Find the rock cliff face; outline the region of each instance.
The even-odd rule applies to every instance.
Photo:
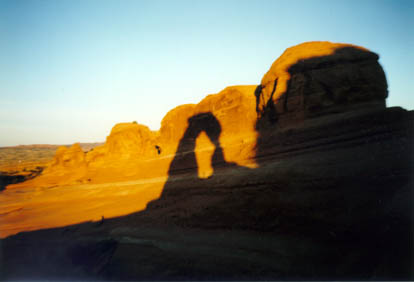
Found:
[[[385,99],[388,95],[386,78],[383,70],[378,61],[378,55],[362,47],[352,45],[327,42],[308,42],[287,49],[273,64],[262,80],[258,95],[258,112],[266,116],[273,121],[278,121],[279,125],[306,118],[336,112],[343,112],[364,106],[385,108]]]
[[[162,120],[161,125],[159,142],[164,145],[166,144],[167,146],[168,153],[173,153],[180,139],[185,131],[187,125],[187,121],[194,113],[196,105],[194,104],[185,104],[177,107],[169,111]]]
[[[82,149],[78,143],[75,143],[69,148],[62,146],[57,149],[51,168],[60,167],[66,168],[69,169],[78,167],[79,165],[83,165],[85,162],[85,154]]]
[[[84,172],[86,168],[85,153],[82,149],[79,143],[75,143],[70,147],[60,146],[57,150],[55,155],[50,165],[43,171],[43,175],[48,174],[62,175],[69,171],[75,172],[76,170],[78,176],[80,171]]]
[[[134,123],[121,123],[113,127],[110,134],[107,139],[105,145],[107,148],[107,153],[110,157],[117,158],[127,158],[135,157],[137,158],[143,155],[145,156],[152,149],[153,150],[152,146],[154,142],[154,133],[150,131],[148,127]]]
[[[104,145],[95,148],[86,154],[86,160],[88,165],[96,167],[100,165],[104,165],[105,161],[118,160],[126,160],[144,158],[154,156],[155,151],[153,146],[156,133],[151,131],[148,127],[135,123],[120,123],[113,127],[109,136],[108,136]]]
[[[111,191],[109,200],[96,184],[82,187],[91,189],[84,203],[75,201],[71,189],[54,189],[50,193],[69,193],[81,221],[86,221],[85,214],[102,212],[106,219],[114,215],[109,212],[116,204],[117,217],[96,222],[19,234],[3,240],[4,252],[4,279],[24,279],[29,272],[32,278],[50,278],[129,280],[362,280],[413,280],[413,217],[412,213],[413,181],[412,163],[414,136],[414,113],[398,107],[386,108],[387,84],[376,54],[357,46],[324,42],[309,42],[290,48],[275,61],[258,86],[244,86],[228,87],[218,94],[208,96],[197,105],[184,105],[171,110],[164,118],[159,132],[151,132],[148,128],[133,124],[116,125],[105,144],[85,154],[76,147],[58,150],[54,167],[71,173],[74,166],[85,167],[82,178],[108,174],[130,170],[142,170],[144,176],[167,176],[159,191],[160,180],[130,182],[118,187],[112,182],[101,190]],[[38,219],[34,203],[31,209],[2,213],[3,218],[26,220],[32,213]],[[125,206],[146,207],[120,217]],[[114,160],[118,164],[109,170],[101,169]],[[204,168],[199,159],[210,165]],[[60,206],[53,211],[61,212]]]
[[[232,86],[226,88],[217,94],[209,95],[197,104],[187,104],[176,107],[166,114],[161,123],[161,127],[159,132],[159,136],[156,140],[161,148],[165,148],[168,153],[173,154],[176,152],[177,146],[188,126],[188,119],[195,115],[203,113],[210,113],[214,115],[220,123],[222,130],[222,134],[219,139],[223,144],[230,143],[234,145],[236,141],[255,137],[255,124],[257,115],[254,109],[255,105],[254,92],[256,86]],[[242,159],[236,156],[229,151],[228,158],[232,160]],[[205,142],[200,142],[200,147],[196,148],[202,150]]]
[[[121,123],[114,126],[104,144],[84,153],[77,143],[69,149],[65,147],[60,147],[48,169],[44,171],[43,175],[33,180],[38,185],[46,185],[67,184],[70,179],[73,183],[84,182],[109,181],[107,167],[120,171],[109,173],[114,176],[113,180],[121,179],[127,175],[133,175],[143,177],[165,176],[169,162],[173,157],[188,125],[188,119],[195,115],[203,113],[212,113],[221,125],[221,133],[219,141],[224,150],[225,160],[249,166],[254,166],[255,145],[256,133],[255,126],[257,115],[255,109],[255,101],[254,92],[257,86],[234,86],[226,88],[218,94],[209,95],[197,104],[181,105],[168,112],[161,122],[161,127],[159,131],[152,131],[146,126],[136,123]],[[197,150],[199,157],[198,167],[203,167],[203,162],[209,162],[214,148],[209,139],[202,135],[197,140]],[[19,185],[33,185],[33,182],[26,182]],[[65,177],[61,177],[63,173],[68,175]],[[60,180],[53,176],[60,176]]]

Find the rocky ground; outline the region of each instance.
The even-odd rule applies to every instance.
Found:
[[[0,235],[5,238],[0,241],[0,279],[122,280],[413,280],[413,152],[414,112],[397,107],[386,109],[387,83],[377,55],[361,47],[327,42],[309,42],[287,49],[264,76],[260,85],[229,87],[218,94],[208,96],[197,105],[184,105],[170,111],[163,120],[160,131],[154,132],[139,124],[119,124],[114,127],[105,144],[86,153],[78,145],[58,150],[51,165],[39,176],[29,181],[8,186],[0,195]]]
[[[23,182],[34,178],[40,175],[53,159],[57,150],[61,145],[19,145],[21,146],[0,147],[0,191],[5,189],[7,185]],[[82,149],[87,151],[101,144],[99,143],[83,143],[79,145],[83,148]]]
[[[59,228],[19,234],[2,240],[2,279],[103,279],[126,280],[203,280],[360,279],[412,279],[412,193],[411,154],[413,113],[397,108],[378,111],[340,114],[329,120],[314,120],[295,130],[282,131],[270,137],[274,142],[264,149],[266,157],[258,158],[259,168],[252,169],[224,163],[217,163],[211,178],[200,179],[189,163],[186,172],[172,175],[165,183],[160,198],[150,203],[146,210],[126,216]]]

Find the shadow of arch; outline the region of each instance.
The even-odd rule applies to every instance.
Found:
[[[199,179],[197,173],[197,161],[194,152],[196,139],[203,130],[215,146],[211,162],[214,169],[228,166],[237,168],[236,164],[225,162],[219,140],[222,128],[212,113],[204,113],[191,117],[188,121],[188,126],[178,145],[176,153],[168,171],[168,178],[160,198],[150,203],[145,211],[107,220],[99,227],[89,222],[87,231],[77,231],[67,237],[67,247],[82,233],[96,234],[98,228],[100,233],[112,236],[115,227],[134,227],[130,233],[157,241],[160,236],[174,237],[172,225],[201,228],[201,232],[216,229],[221,236],[227,230],[230,238],[227,244],[219,243],[217,250],[226,256],[212,255],[208,265],[202,265],[204,255],[189,257],[186,249],[192,247],[183,240],[181,248],[169,250],[151,244],[134,244],[118,242],[122,251],[118,251],[109,259],[120,258],[126,265],[119,269],[120,264],[102,264],[102,259],[90,258],[85,271],[90,272],[90,265],[104,265],[103,277],[108,279],[163,280],[228,280],[347,280],[351,279],[368,280],[412,280],[412,219],[411,206],[412,186],[404,176],[385,177],[375,170],[377,164],[369,160],[373,155],[378,156],[376,162],[382,164],[376,168],[390,170],[396,164],[405,171],[411,172],[412,123],[399,125],[400,137],[383,139],[383,143],[402,156],[400,160],[377,151],[368,143],[361,148],[370,150],[359,155],[355,163],[353,151],[332,149],[338,154],[330,164],[322,158],[313,159],[320,152],[312,153],[303,161],[287,153],[296,162],[290,167],[298,171],[308,169],[309,178],[303,179],[299,176],[296,182],[289,174],[277,180],[275,174],[284,170],[283,166],[266,173],[263,160],[258,161],[259,168],[248,170],[253,179],[250,183],[233,180],[214,190],[216,170],[210,179]],[[342,90],[353,92],[348,98],[337,94],[335,80],[307,80],[310,76],[297,72],[293,66],[290,70],[291,77],[286,91],[278,101],[267,100],[267,105],[276,118],[263,115],[258,117],[256,128],[258,133],[257,148],[257,157],[273,154],[272,159],[279,158],[291,136],[280,134],[285,124],[291,121],[303,122],[312,114],[347,111],[356,105],[382,107],[381,99],[376,96],[371,101],[357,96],[361,93],[367,93],[366,83],[359,86],[351,81],[349,86],[344,79]],[[38,252],[8,248],[7,261],[30,260],[3,270],[27,273],[30,267],[39,269],[39,261],[67,262],[56,255],[50,242],[56,242],[60,248],[64,241],[54,240],[40,232],[41,236],[33,235],[33,246],[41,246]],[[365,129],[367,125],[382,126],[386,117],[395,117],[388,124],[394,126],[404,114],[392,111],[377,111],[378,122],[367,120],[360,126],[358,117],[349,123],[339,122],[327,129],[325,124],[317,128],[319,135],[315,136],[313,131],[295,132],[294,142],[304,145],[310,137],[335,141],[329,137],[346,132]],[[342,173],[346,182],[335,185],[316,181],[321,177],[329,176],[330,165],[344,164],[335,168]],[[242,249],[233,244],[233,236],[240,230],[254,235]],[[327,55],[299,62],[296,70],[302,70],[307,63],[329,67]],[[338,107],[323,108],[314,103],[310,107],[305,106],[308,102],[316,102],[310,96],[315,89],[321,93],[321,97],[329,106],[337,103]],[[198,238],[200,247],[209,247],[214,241],[210,235],[187,233]],[[144,227],[167,223],[171,225],[162,227],[162,232],[148,235]],[[203,206],[210,206],[205,215],[191,216],[200,210],[201,201],[211,201]],[[230,260],[228,254],[237,254],[246,250],[246,260]],[[276,244],[263,244],[261,240],[265,233],[272,235]],[[355,168],[361,169],[371,168],[362,176],[355,174],[353,178],[347,178]],[[258,254],[263,254],[267,265],[260,260],[246,271],[249,265]],[[311,158],[323,168],[318,171],[309,166]],[[260,85],[256,92],[257,101],[261,101],[262,90]],[[53,236],[60,239],[64,228],[59,228]],[[250,248],[252,244],[261,244],[257,252]],[[44,273],[49,273],[52,268],[42,265]],[[274,93],[280,84],[280,79],[270,92]],[[70,269],[73,265],[65,263],[64,269]],[[185,228],[175,234],[187,234]],[[176,272],[176,266],[181,266],[181,272]],[[74,268],[72,273],[79,273],[79,268]],[[39,239],[48,240],[39,245]],[[189,264],[190,259],[195,262],[193,266]],[[9,240],[20,240],[19,236]],[[390,127],[390,133],[397,132]],[[199,198],[207,191],[206,197]],[[295,83],[301,80],[302,86]],[[249,184],[252,189],[245,189]],[[406,192],[400,193],[402,187]]]
[[[146,212],[156,208],[165,207],[174,202],[174,195],[181,193],[184,188],[180,186],[180,178],[186,178],[182,183],[184,187],[189,185],[184,182],[191,180],[191,186],[205,186],[214,185],[214,178],[218,168],[225,168],[244,169],[249,170],[248,168],[240,166],[235,163],[226,161],[224,156],[223,149],[219,140],[222,130],[220,123],[214,115],[210,112],[205,112],[193,116],[188,119],[188,126],[179,143],[174,158],[171,162],[168,171],[168,178],[158,199],[151,202],[147,205]],[[214,150],[210,160],[213,169],[213,173],[208,179],[198,178],[198,166],[195,152],[196,148],[196,139],[203,131],[214,146]]]

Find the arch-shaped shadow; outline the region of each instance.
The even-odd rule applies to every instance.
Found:
[[[174,158],[171,162],[168,171],[168,178],[163,188],[161,195],[158,199],[151,202],[147,205],[146,212],[162,207],[168,208],[169,204],[175,202],[174,198],[182,192],[188,184],[184,181],[191,181],[191,186],[207,187],[214,184],[214,177],[218,169],[228,168],[239,169],[244,169],[248,170],[248,168],[239,166],[235,163],[226,161],[224,155],[219,139],[222,131],[220,123],[214,115],[210,112],[205,112],[193,116],[188,119],[188,126],[179,143]],[[211,157],[211,165],[213,169],[213,174],[207,179],[199,178],[198,173],[198,165],[195,152],[196,148],[196,143],[197,137],[204,131],[214,147],[214,150]],[[181,177],[186,180],[180,181]]]
[[[116,254],[111,252],[107,262],[91,257],[82,260],[86,274],[94,264],[110,279],[128,278],[137,280],[145,278],[198,280],[196,278],[224,280],[242,275],[245,280],[303,279],[332,280],[366,279],[405,280],[412,278],[412,211],[411,207],[412,191],[410,183],[411,150],[413,141],[411,118],[405,112],[393,110],[380,111],[361,123],[357,116],[351,121],[335,123],[328,128],[323,124],[317,128],[319,134],[314,140],[333,136],[370,128],[372,134],[380,132],[383,125],[389,125],[390,134],[399,133],[395,138],[381,139],[377,145],[366,142],[339,150],[333,145],[331,162],[323,160],[331,153],[318,151],[310,152],[308,157],[301,159],[291,155],[297,161],[290,167],[264,170],[264,162],[258,160],[259,168],[247,171],[256,177],[249,184],[252,189],[244,189],[246,185],[237,179],[218,189],[214,181],[220,167],[242,168],[225,161],[219,139],[222,129],[218,120],[209,111],[189,118],[187,128],[180,141],[168,171],[168,177],[160,198],[151,202],[144,211],[107,220],[97,228],[95,223],[86,224],[72,235],[63,228],[48,231],[44,237],[42,231],[23,234],[32,239],[31,246],[13,247],[13,240],[20,243],[20,236],[13,237],[6,243],[10,246],[4,254],[15,268],[9,272],[29,273],[30,268],[45,274],[54,268],[38,264],[39,258],[53,262],[67,262],[61,257],[71,259],[70,251],[55,255],[55,248],[69,249],[79,234],[105,234],[112,236],[115,227],[138,227],[127,231],[140,238],[155,240],[136,240],[137,244],[130,244],[130,240],[118,241]],[[303,69],[307,64],[325,67],[332,62],[328,58],[349,50],[349,46],[328,56],[316,57],[298,63],[289,69],[291,76],[287,89],[276,105],[272,99],[268,100],[269,111],[257,119],[257,157],[283,152],[292,139],[290,133],[277,135],[286,113],[305,113],[294,116],[302,121],[306,118],[306,101],[315,89],[325,93],[329,103],[344,99],[335,92],[338,87],[334,80],[309,80]],[[145,224],[151,226],[166,222],[192,228],[226,230],[232,231],[226,244],[217,244],[222,256],[214,254],[206,267],[202,265],[204,257],[190,256],[185,250],[192,247],[183,242],[178,252],[174,241],[170,249],[146,243],[156,241],[159,233],[146,233]],[[214,171],[210,179],[198,179],[195,151],[197,137],[204,131],[215,147],[211,160]],[[346,98],[357,100],[340,101],[340,106],[353,106],[356,102],[362,104],[358,93],[367,93],[366,83],[357,84],[350,82],[344,89],[355,94]],[[252,238],[241,245],[243,249],[231,244],[238,230],[252,232]],[[198,246],[207,247],[214,243],[209,235],[188,233],[199,237]],[[296,144],[303,145],[313,131],[308,130],[294,136]],[[276,180],[277,173],[290,171],[292,166],[296,172],[306,169],[307,174],[286,174]],[[273,236],[269,244],[261,244],[262,236],[267,232]],[[389,172],[397,167],[402,175],[384,176],[381,172]],[[205,200],[209,209],[204,215],[196,214],[200,208]],[[174,228],[163,226],[161,235],[168,237]],[[378,144],[386,144],[388,154],[381,154],[381,150],[376,150]],[[296,87],[294,79],[305,80],[304,88]],[[49,240],[62,237],[62,231],[66,232],[66,246],[59,240]],[[256,101],[260,101],[262,90],[260,85],[256,92]],[[68,273],[81,273],[76,264],[73,271]],[[186,234],[184,228],[174,234]],[[256,243],[258,252],[249,247]],[[278,87],[275,80],[271,93]],[[190,258],[198,263],[189,265]],[[174,270],[175,266],[180,266],[181,272]],[[70,263],[64,265],[65,269],[72,267]],[[32,249],[40,245],[38,253]],[[254,262],[254,257],[265,259]],[[234,251],[236,259],[228,254]],[[208,190],[206,198],[200,196]],[[357,74],[350,78],[361,79]],[[358,161],[353,156],[359,152]],[[301,103],[289,103],[299,99]],[[316,161],[319,167],[311,167]],[[196,271],[204,271],[198,277]],[[393,154],[402,156],[396,159]],[[246,268],[252,262],[252,268]],[[376,157],[375,163],[370,159]],[[108,248],[112,250],[112,242]]]

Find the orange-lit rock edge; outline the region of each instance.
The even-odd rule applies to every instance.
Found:
[[[175,153],[179,141],[187,127],[187,118],[199,113],[210,112],[220,121],[222,129],[220,140],[226,160],[247,166],[254,166],[254,149],[256,134],[254,126],[256,119],[254,92],[256,86],[231,86],[217,94],[209,95],[196,105],[190,104],[179,106],[169,111],[163,119],[159,131],[152,131],[147,127],[136,122],[128,123],[121,123],[114,126],[104,145],[96,147],[88,152],[83,152],[78,143],[69,148],[63,146],[58,149],[53,160],[42,175],[30,181],[7,187],[11,189],[19,187],[48,186],[87,183],[97,183],[166,176],[169,164]],[[196,150],[205,154],[213,150],[209,140],[200,136]]]
[[[221,127],[220,144],[223,149],[225,162],[233,162],[241,166],[255,167],[255,150],[257,135],[255,128],[257,117],[255,92],[256,86],[229,86],[218,94],[208,96],[199,103],[183,105],[169,111],[162,121],[160,131],[151,131],[148,127],[135,123],[122,123],[114,126],[104,145],[99,146],[88,152],[83,152],[79,145],[75,144],[70,148],[62,147],[58,149],[53,160],[40,176],[29,181],[9,186],[0,196],[0,204],[1,224],[0,237],[26,230],[62,226],[88,220],[98,220],[102,217],[113,217],[144,209],[148,202],[159,197],[167,177],[169,165],[175,154],[177,146],[187,127],[187,119],[195,114],[211,112],[219,122]],[[364,48],[346,44],[337,44],[326,42],[309,42],[287,49],[283,55],[275,61],[262,80],[263,92],[261,99],[269,99],[270,86],[277,77],[279,81],[275,97],[282,94],[290,77],[286,71],[294,64],[301,60],[318,56],[332,55],[338,48],[351,47],[362,50],[364,55],[368,51]],[[210,161],[214,147],[205,135],[201,134],[196,141],[197,164],[200,178],[208,177],[212,172]]]
[[[218,94],[208,96],[196,105],[183,105],[171,110],[164,118],[159,131],[151,131],[148,127],[135,123],[123,123],[115,125],[104,144],[84,153],[78,143],[68,148],[63,146],[58,149],[54,158],[40,176],[28,181],[8,186],[0,195],[0,238],[20,232],[67,225],[87,221],[119,216],[145,209],[148,203],[160,196],[168,176],[169,165],[174,156],[179,142],[187,126],[187,119],[197,113],[210,112],[219,120],[222,130],[220,141],[226,161],[254,167],[254,148],[256,137],[254,127],[256,119],[254,92],[255,86],[236,86],[227,88]],[[211,159],[214,149],[206,134],[200,134],[196,141],[197,145],[196,150],[198,173],[200,178],[206,178],[212,174]]]
[[[261,83],[264,91],[269,92],[266,94],[270,95],[273,81],[278,78],[278,87],[274,94],[274,100],[277,100],[287,89],[287,83],[290,79],[289,68],[300,61],[316,57],[320,57],[333,55],[336,49],[347,47],[351,47],[359,49],[363,51],[370,52],[365,48],[351,44],[337,43],[333,43],[326,41],[314,41],[312,42],[306,42],[286,49],[282,55],[274,62],[268,72],[263,77]]]
[[[336,103],[343,104],[354,104],[358,100],[357,104],[363,102],[374,102],[385,105],[384,101],[388,94],[386,78],[382,68],[378,62],[379,56],[365,48],[350,44],[326,42],[307,42],[289,48],[274,62],[269,70],[263,77],[261,82],[262,92],[258,106],[258,111],[263,113],[270,99],[276,107],[276,112],[282,115],[286,113],[287,109],[282,109],[283,105],[286,105],[286,101],[280,102],[283,97],[302,96],[302,100],[309,100],[302,105],[304,115],[308,117],[315,114],[313,109],[318,108],[334,107]],[[312,89],[313,93],[304,93],[305,88]]]

